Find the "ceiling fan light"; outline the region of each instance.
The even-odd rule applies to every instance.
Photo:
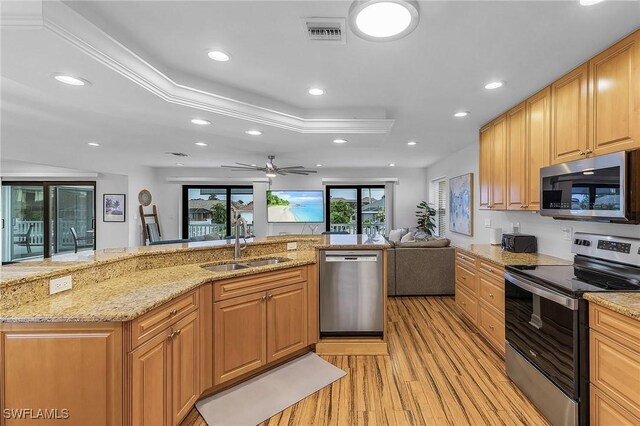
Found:
[[[272,178],[277,176],[277,174],[273,171],[267,171],[266,173],[266,177],[268,177]]]

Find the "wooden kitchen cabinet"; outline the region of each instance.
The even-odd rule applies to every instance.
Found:
[[[585,63],[555,82],[551,85],[552,99],[552,133],[551,140],[552,164],[557,164],[578,159],[585,158],[586,154],[590,154],[587,131],[588,85],[588,64]]]
[[[130,353],[132,386],[131,397],[131,416],[133,425],[177,425],[191,409],[200,395],[200,379],[199,312],[196,310],[171,326],[161,331]]]
[[[588,62],[589,76],[589,144],[594,155],[600,155],[628,149],[640,148],[640,32],[636,32],[598,55]]]
[[[307,303],[306,286],[302,283],[292,285],[272,290],[267,292],[267,362],[271,362],[289,355],[307,346]]]
[[[640,424],[640,321],[631,318],[598,305],[591,303],[589,307],[590,349],[591,420],[593,425],[627,424]]]
[[[506,208],[507,199],[506,195],[507,171],[506,165],[507,159],[507,133],[506,114],[496,119],[487,126],[483,127],[480,132],[480,166],[479,170],[480,194],[480,208],[487,209],[501,210]]]
[[[456,250],[455,300],[462,313],[487,341],[498,351],[504,355],[505,349],[505,321],[504,292],[504,267],[495,264],[479,258],[460,250]]]
[[[528,191],[527,184],[527,170],[528,172],[527,159],[528,155],[527,151],[526,128],[526,104],[522,103],[509,111],[506,116],[507,134],[507,158],[506,162],[507,170],[507,199],[506,206],[508,210],[522,210],[527,201],[526,200]]]
[[[525,101],[526,107],[526,163],[527,169],[526,173],[525,196],[525,202],[522,210],[539,211],[541,206],[540,189],[540,169],[550,165],[551,112],[551,88],[547,87],[534,95]]]

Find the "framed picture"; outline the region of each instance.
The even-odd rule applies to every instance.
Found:
[[[456,233],[473,236],[473,173],[466,174],[449,179],[449,230]]]
[[[103,194],[103,222],[126,222],[126,194]]]

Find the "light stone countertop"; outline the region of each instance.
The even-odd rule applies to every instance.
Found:
[[[278,253],[272,253],[267,257],[287,257],[289,261],[277,264],[224,272],[213,272],[202,268],[200,264],[193,264],[136,271],[114,278],[51,296],[7,310],[0,310],[0,322],[96,322],[129,321],[175,298],[208,282],[316,263],[316,250],[301,250]],[[242,263],[252,258],[241,258]],[[261,255],[254,258],[263,258],[268,256]],[[228,260],[215,263],[226,263]]]
[[[600,293],[587,293],[583,296],[590,302],[605,307],[611,310],[636,320],[640,321],[640,292],[602,292]],[[640,323],[637,324],[640,328]]]
[[[515,253],[503,250],[500,246],[487,244],[469,244],[467,245],[455,245],[456,249],[463,251],[480,258],[503,266],[514,265],[572,265],[573,261],[563,259],[539,253]]]

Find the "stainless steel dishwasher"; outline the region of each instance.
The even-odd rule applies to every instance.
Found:
[[[384,321],[383,256],[381,250],[364,250],[360,251],[338,250],[320,250],[320,330],[321,336],[381,336],[383,332]]]

